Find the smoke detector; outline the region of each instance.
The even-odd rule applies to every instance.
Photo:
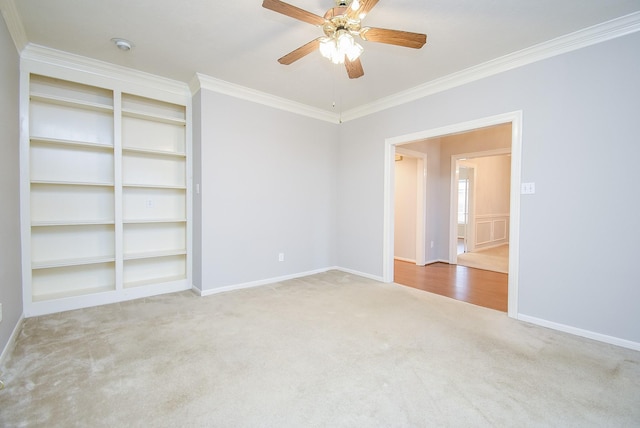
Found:
[[[131,50],[133,46],[133,44],[129,41],[125,39],[119,38],[112,38],[111,40],[116,46],[119,49],[126,52]]]

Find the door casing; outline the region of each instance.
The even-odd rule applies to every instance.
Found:
[[[394,274],[394,206],[394,192],[395,158],[396,146],[431,138],[444,136],[502,124],[511,123],[512,134],[511,139],[511,183],[510,206],[510,238],[509,261],[508,296],[508,317],[518,318],[519,243],[521,170],[522,132],[522,111],[520,110],[449,125],[385,139],[384,172],[383,252],[382,269],[384,282],[393,282]],[[454,193],[451,197],[458,196]]]

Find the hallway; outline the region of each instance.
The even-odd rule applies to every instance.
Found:
[[[394,282],[404,285],[485,307],[505,312],[507,311],[508,281],[508,274],[472,268],[459,265],[450,265],[446,263],[436,263],[423,266],[418,266],[413,263],[394,260]]]

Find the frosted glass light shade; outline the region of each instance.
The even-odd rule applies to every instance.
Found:
[[[341,64],[345,62],[345,57],[352,61],[356,60],[363,52],[362,46],[356,43],[352,35],[347,30],[341,30],[336,33],[334,37],[325,37],[321,39],[319,49],[322,56],[331,60],[335,64]]]

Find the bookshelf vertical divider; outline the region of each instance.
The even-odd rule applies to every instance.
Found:
[[[114,166],[114,176],[115,198],[114,202],[115,208],[115,280],[116,290],[119,291],[123,289],[123,241],[122,192],[122,107],[122,92],[118,90],[114,90],[114,155],[115,159]]]

